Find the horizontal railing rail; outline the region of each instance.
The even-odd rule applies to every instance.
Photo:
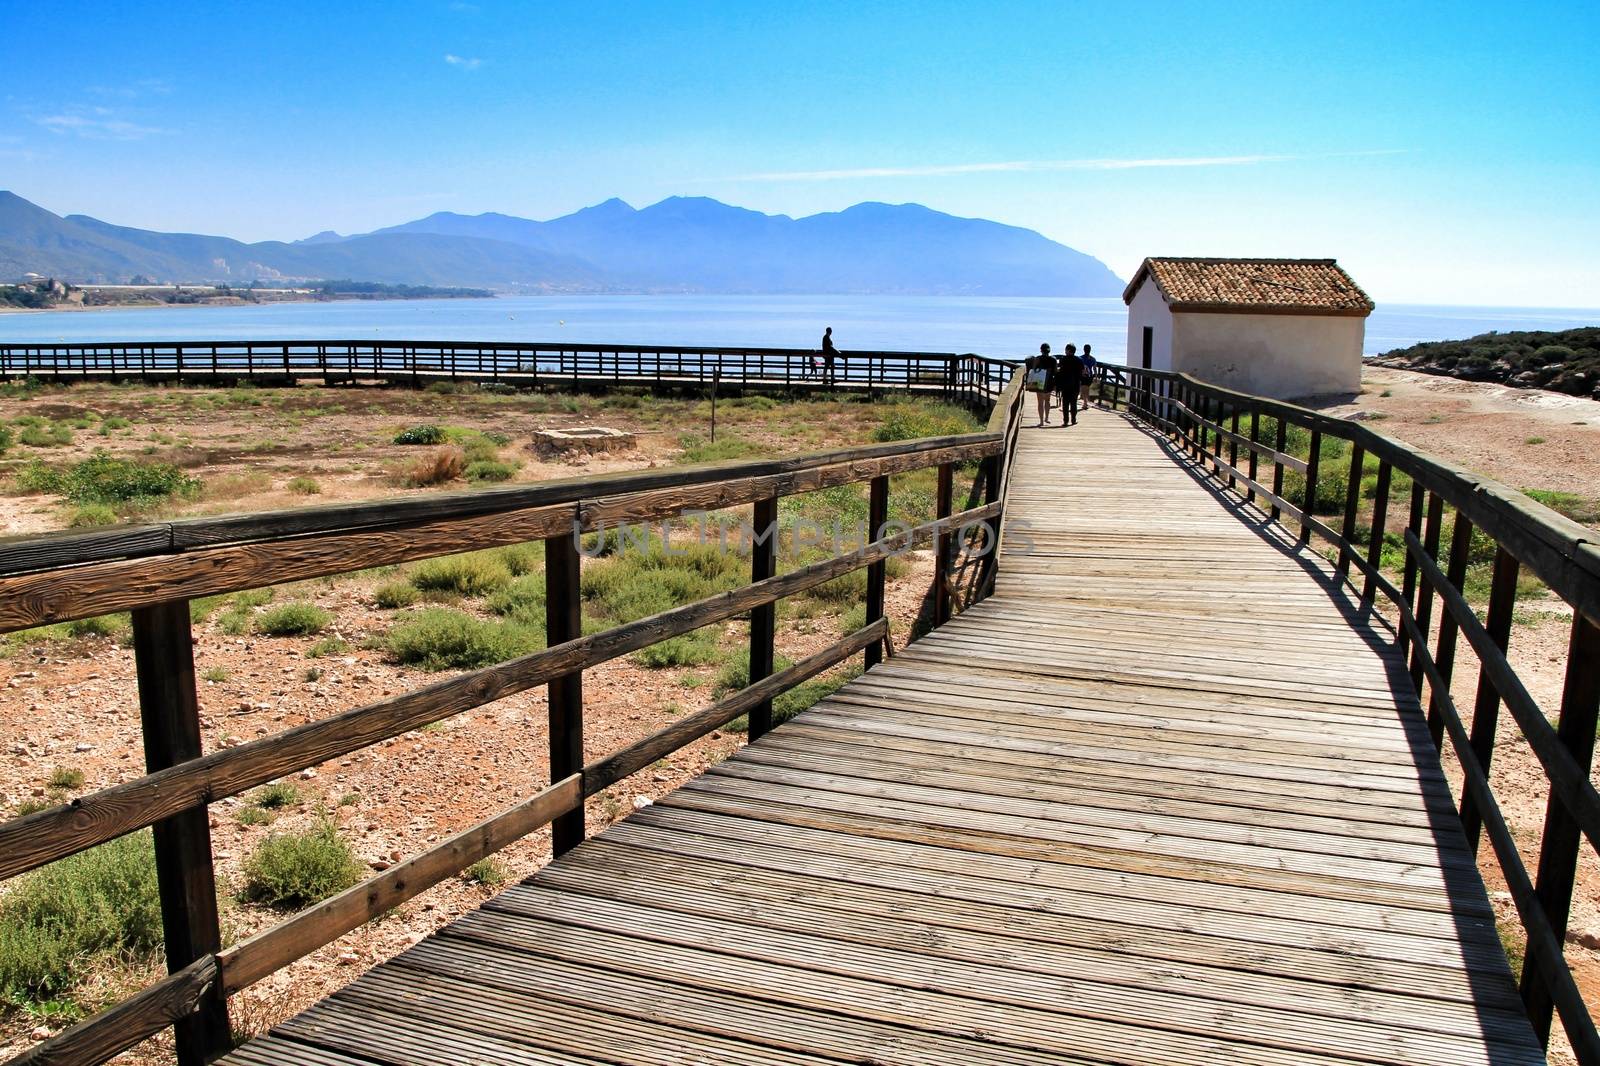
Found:
[[[893,649],[883,599],[887,558],[912,547],[936,547],[933,618],[941,622],[953,611],[952,555],[959,544],[980,541],[991,554],[1003,508],[1004,463],[1014,444],[1021,394],[1014,382],[1001,388],[992,431],[848,449],[768,461],[725,463],[616,474],[479,493],[173,522],[86,536],[65,533],[0,543],[0,632],[127,610],[133,619],[135,663],[147,757],[147,774],[0,825],[0,878],[10,878],[147,826],[154,828],[169,976],[111,1008],[27,1050],[14,1063],[97,1063],[172,1025],[182,1066],[207,1062],[230,1046],[227,997],[534,831],[550,825],[555,855],[584,839],[583,801],[744,714],[752,740],[773,728],[772,699],[860,653],[869,667]],[[546,649],[357,707],[235,747],[201,752],[189,605],[193,598],[533,540],[545,544]],[[208,820],[210,804],[540,684],[548,687],[550,786],[416,855],[229,948],[222,948]],[[751,505],[754,531],[773,527],[781,497],[859,482],[870,483],[868,537],[859,549],[778,574],[776,536],[753,539],[750,584],[597,633],[583,634],[579,609],[580,537],[603,527]],[[748,686],[601,759],[584,761],[582,678],[593,666],[738,615],[750,617]],[[775,670],[774,621],[777,601],[866,568],[865,625],[794,665]],[[890,476],[933,467],[940,485],[933,520],[910,529],[888,522]],[[968,506],[954,511],[954,471],[977,466]]]
[[[970,354],[905,351],[842,351],[829,360],[818,350],[759,347],[707,347],[638,345],[346,339],[121,343],[0,344],[0,377],[69,380],[91,378],[173,380],[277,380],[319,377],[329,382],[370,379],[417,384],[455,380],[547,387],[639,384],[678,387],[762,387],[926,390],[951,396],[994,400],[1009,382],[1013,363]]]
[[[1295,405],[1210,385],[1186,375],[1132,368],[1108,368],[1103,386],[1223,489],[1264,506],[1271,520],[1292,523],[1302,546],[1314,535],[1336,548],[1336,574],[1359,573],[1362,606],[1373,607],[1380,591],[1398,614],[1395,638],[1441,757],[1446,736],[1463,773],[1461,819],[1473,851],[1486,831],[1528,942],[1520,989],[1534,1029],[1546,1044],[1557,1012],[1580,1064],[1600,1065],[1600,1038],[1565,956],[1564,944],[1582,841],[1600,853],[1600,796],[1590,778],[1600,708],[1600,535],[1501,484],[1437,459],[1367,426]],[[1518,575],[1526,567],[1573,609],[1563,689],[1554,726],[1508,658]],[[1503,703],[1551,786],[1536,871],[1530,875],[1488,777]],[[1317,518],[1319,484],[1336,471],[1323,469],[1323,441],[1330,438],[1347,442],[1348,465],[1338,528]],[[1382,568],[1395,472],[1410,478],[1409,515],[1398,539],[1403,561],[1399,587]],[[1464,593],[1475,533],[1492,541],[1493,570],[1482,619]],[[1455,659],[1462,637],[1480,665],[1470,720],[1460,712],[1450,691]],[[1378,461],[1367,541],[1357,535],[1367,457]],[[1289,427],[1297,427],[1309,436],[1304,458],[1289,451]],[[1285,490],[1286,470],[1304,482],[1297,494]]]

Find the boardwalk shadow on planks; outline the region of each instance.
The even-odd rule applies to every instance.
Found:
[[[1396,627],[1376,608],[1363,603],[1358,586],[1338,574],[1328,559],[1315,550],[1316,538],[1304,544],[1259,505],[1224,487],[1227,472],[1213,472],[1166,435],[1130,419],[1130,424],[1151,440],[1221,508],[1289,562],[1298,566],[1308,579],[1324,591],[1330,603],[1381,660],[1399,717],[1420,720],[1423,711],[1405,658],[1396,650]],[[1446,881],[1451,890],[1452,912],[1461,926],[1463,944],[1469,942],[1482,923],[1476,911],[1485,891],[1480,881],[1457,877]],[[1467,846],[1458,808],[1431,804],[1427,806],[1435,839],[1443,852]],[[1426,731],[1414,726],[1406,732],[1414,762],[1421,774],[1443,773],[1439,751]],[[1486,993],[1490,991],[1488,977],[1474,973]]]

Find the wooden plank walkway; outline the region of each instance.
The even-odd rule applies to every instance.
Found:
[[[1094,410],[1074,429],[1024,429],[1011,483],[997,593],[777,731],[226,1059],[239,1066],[309,1063],[963,1064],[1082,1063],[1532,1063],[1545,1061],[1520,1010],[1487,902],[1401,663],[1333,581],[1323,560],[1262,529],[1259,513],[1217,496],[1155,439],[1114,415]]]

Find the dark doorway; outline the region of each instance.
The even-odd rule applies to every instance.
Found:
[[[1142,333],[1142,369],[1152,369],[1153,341],[1153,326],[1144,326]]]

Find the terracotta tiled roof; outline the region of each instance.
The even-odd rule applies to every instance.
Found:
[[[1150,258],[1146,258],[1125,291],[1124,300],[1129,303],[1144,280],[1153,279],[1173,311],[1242,311],[1246,312],[1365,316],[1373,310],[1374,303],[1333,259]]]

